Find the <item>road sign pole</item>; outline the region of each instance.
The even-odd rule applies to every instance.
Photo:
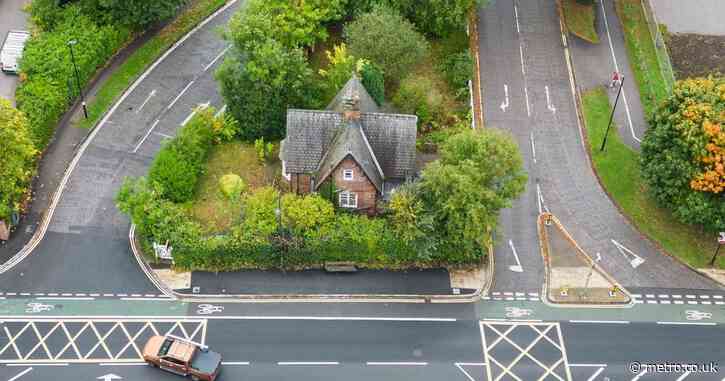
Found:
[[[621,76],[620,82],[619,83],[619,87],[616,99],[612,110],[607,128],[605,132],[605,135],[600,148],[600,151],[604,151],[608,136],[609,131],[612,123],[614,114],[622,91],[623,86],[624,76]]]
[[[719,253],[720,247],[725,244],[725,232],[719,232],[718,241],[718,245],[712,258],[709,265],[712,267],[714,267],[715,262]]]

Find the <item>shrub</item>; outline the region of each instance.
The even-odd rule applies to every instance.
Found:
[[[80,3],[85,13],[95,20],[100,20],[104,23],[109,24],[115,24],[127,26],[137,30],[146,28],[160,21],[166,20],[172,17],[180,7],[188,3],[188,0],[154,0],[152,3],[147,0],[81,0]]]
[[[0,166],[0,220],[6,219],[14,212],[19,211],[21,202],[27,192],[35,172],[35,159],[38,153],[33,144],[28,131],[28,121],[21,112],[11,106],[10,102],[0,97],[0,158],[2,162]]]
[[[469,50],[466,50],[461,52],[448,56],[442,58],[438,68],[443,74],[451,88],[456,92],[456,97],[462,100],[467,100],[469,97],[469,89],[468,82],[472,77],[474,70],[474,62]]]
[[[379,67],[366,60],[362,59],[358,61],[357,70],[361,78],[361,82],[368,92],[378,105],[382,105],[385,100],[384,72]]]
[[[272,154],[274,150],[274,143],[270,142],[265,143],[264,137],[254,140],[254,145],[257,155],[259,162],[263,162],[269,158]]]
[[[725,229],[725,133],[725,78],[711,78],[690,79],[677,82],[672,95],[659,106],[649,122],[650,127],[645,134],[642,144],[641,171],[650,192],[660,204],[672,210],[674,214],[680,221],[691,224],[701,225],[709,231],[721,231]]]
[[[351,54],[356,57],[367,59],[381,68],[384,72],[386,80],[396,83],[414,66],[428,54],[429,44],[422,35],[417,32],[412,24],[401,16],[394,10],[387,6],[380,5],[375,7],[371,12],[360,15],[357,19],[345,25],[344,34]]]
[[[244,202],[244,221],[245,229],[252,232],[256,235],[263,238],[267,238],[280,227],[277,221],[277,216],[276,212],[280,199],[280,195],[278,191],[268,186],[257,189],[245,197]]]
[[[420,130],[425,131],[431,130],[434,126],[432,124],[442,119],[445,112],[443,105],[443,97],[428,77],[412,74],[404,79],[393,98],[393,102],[400,112],[418,116],[418,126]]]
[[[325,69],[320,69],[319,72],[324,81],[324,99],[331,100],[350,78],[357,67],[355,57],[349,54],[346,45],[343,43],[333,47],[333,51],[326,51],[326,55],[330,65]]]
[[[302,236],[308,235],[313,230],[317,230],[329,225],[335,218],[334,208],[332,203],[319,195],[313,194],[303,196],[299,196],[292,194],[285,194],[282,198],[282,222],[285,227],[292,230],[296,234]]]
[[[446,36],[452,33],[465,30],[468,16],[471,11],[477,6],[481,5],[487,1],[475,0],[388,0],[390,3],[415,24],[418,29],[429,35],[441,37]]]
[[[238,175],[231,173],[232,174],[227,174],[221,177],[219,181],[219,188],[221,193],[226,197],[231,200],[237,200],[240,198],[241,194],[245,192],[247,188],[246,183]]]

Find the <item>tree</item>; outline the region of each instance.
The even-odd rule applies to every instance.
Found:
[[[389,220],[391,228],[397,238],[401,241],[403,245],[412,246],[417,254],[418,258],[430,259],[436,246],[433,215],[427,212],[423,203],[418,194],[419,188],[412,184],[407,184],[395,190],[392,196],[388,207],[390,211]]]
[[[357,70],[361,78],[361,82],[368,92],[378,105],[382,105],[385,100],[384,72],[380,68],[368,60],[360,59],[357,63]]]
[[[391,4],[416,25],[418,29],[429,35],[440,37],[446,36],[452,32],[465,30],[469,13],[474,7],[482,5],[485,2],[477,0],[388,0]]]
[[[324,99],[329,100],[333,99],[335,95],[351,77],[352,73],[356,71],[357,67],[355,57],[349,54],[346,46],[343,42],[342,44],[334,46],[332,51],[325,51],[329,64],[327,68],[319,70],[319,74],[324,80]]]
[[[80,3],[85,13],[89,15],[95,20],[102,20],[103,23],[112,24],[118,24],[130,27],[137,30],[142,30],[157,22],[166,20],[172,17],[182,5],[186,4],[188,0],[156,0],[152,1],[144,0],[81,0]]]
[[[317,88],[312,82],[312,72],[305,59],[303,52],[299,49],[288,49],[274,39],[266,39],[263,43],[242,55],[240,51],[225,60],[216,73],[216,77],[221,85],[221,91],[227,103],[229,112],[239,122],[240,136],[244,139],[250,141],[263,137],[269,140],[279,139],[285,135],[286,110],[291,107],[304,107],[308,105],[317,105],[319,97],[315,92]]]
[[[5,98],[0,98],[0,159],[2,163],[0,167],[0,219],[6,219],[15,211],[19,211],[20,204],[27,192],[35,172],[34,162],[38,153],[33,144],[28,129],[28,122],[24,115],[16,109]]]
[[[682,222],[700,225],[710,231],[725,231],[725,125],[725,78],[709,78],[690,79],[677,82],[671,96],[659,106],[649,121],[650,127],[645,134],[642,144],[641,171],[650,192],[660,204],[672,210],[674,215]]]
[[[357,19],[345,25],[344,34],[350,53],[355,57],[367,59],[381,68],[384,72],[386,80],[396,83],[414,66],[428,54],[429,47],[428,43],[422,35],[416,31],[413,25],[388,6],[378,5],[371,12],[360,15]]]
[[[441,158],[424,169],[420,186],[420,196],[426,208],[433,215],[435,231],[439,238],[439,249],[450,256],[461,255],[468,260],[482,255],[490,241],[489,231],[496,227],[499,211],[508,206],[524,189],[527,177],[522,166],[523,162],[518,147],[511,137],[495,130],[473,131],[469,130],[453,136],[441,147]]]
[[[294,194],[285,194],[282,198],[282,221],[283,225],[297,235],[304,236],[312,230],[318,229],[331,223],[335,217],[333,204],[319,195],[313,194],[302,196],[298,196]]]

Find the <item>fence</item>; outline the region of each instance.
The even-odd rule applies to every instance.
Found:
[[[646,22],[648,26],[650,34],[654,44],[657,58],[662,76],[667,86],[668,93],[671,93],[674,85],[675,79],[673,68],[666,46],[665,41],[659,29],[659,24],[652,7],[650,0],[641,0],[641,3]]]

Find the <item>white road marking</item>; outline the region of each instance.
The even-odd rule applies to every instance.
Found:
[[[173,106],[195,82],[193,79],[174,99],[167,107],[167,110],[172,108]]]
[[[129,301],[168,301],[171,299],[167,298],[162,298],[154,297],[156,298],[138,297],[121,297],[120,300]]]
[[[600,367],[591,377],[586,380],[589,381],[594,381],[598,375],[602,373],[603,372],[605,368],[604,367]]]
[[[68,297],[62,296],[64,297],[40,297],[34,298],[37,300],[95,300],[95,298],[91,297]]]
[[[548,85],[546,86],[545,87],[545,91],[547,103],[547,107],[551,112],[555,114],[556,112],[556,108],[551,102],[549,89]]]
[[[645,369],[631,380],[632,381],[636,381],[640,379],[640,378],[648,373],[647,370],[647,368],[643,368]]]
[[[610,320],[612,321],[604,320],[569,320],[569,322],[574,323],[583,323],[604,324],[630,324],[630,321],[618,321]]]
[[[583,363],[579,363],[577,364],[569,364],[570,367],[607,367],[607,364],[595,364]]]
[[[158,124],[160,121],[158,118],[152,125],[151,127],[145,135],[138,143],[135,147],[132,153],[136,153],[140,147],[148,137]]]
[[[520,54],[521,68],[523,77],[524,85],[525,100],[527,113],[527,116],[531,116],[530,104],[527,86],[526,72],[525,67],[524,55],[523,48],[523,44],[520,44]]]
[[[227,105],[225,104],[216,112],[215,117],[219,117],[221,114],[225,113],[226,109],[227,109]]]
[[[520,36],[520,28],[518,14],[518,9],[516,4],[514,4],[515,19],[516,23],[517,32]]]
[[[646,300],[647,304],[655,304],[659,303],[655,300],[647,300],[647,302]]]
[[[682,295],[677,294],[673,294],[672,296],[671,294],[672,298],[674,298],[678,299],[682,298]]]
[[[687,371],[681,375],[676,381],[681,381],[685,379],[687,377],[688,377],[691,372],[689,371]]]
[[[97,364],[100,366],[147,366],[148,364],[144,362],[123,363],[122,363],[117,362],[113,363],[103,363]]]
[[[506,110],[509,106],[509,96],[508,87],[505,83],[504,86],[505,100],[501,103],[500,107],[502,111],[502,112],[506,112]]]
[[[231,361],[225,362],[224,361],[220,363],[223,365],[250,365],[250,362],[235,362]]]
[[[217,62],[231,47],[232,46],[228,46],[222,50],[210,63],[205,66],[203,71],[205,72]]]
[[[517,272],[521,273],[523,270],[522,266],[513,243],[512,240],[509,240],[508,243],[511,249],[516,261],[516,265],[513,265],[509,266],[510,271]]]
[[[17,380],[24,375],[30,372],[34,368],[30,367],[19,373],[13,377],[7,380],[10,381],[15,381]]]
[[[660,304],[670,304],[672,303],[668,300],[662,300],[661,299]]]
[[[429,364],[426,362],[366,362],[366,365],[373,366],[425,366]]]
[[[653,298],[655,297],[654,294],[646,294],[645,297],[648,298]]]
[[[674,305],[675,304],[681,305],[684,304],[684,301],[681,301],[677,300],[679,301],[674,301]]]
[[[658,297],[661,298],[669,298],[669,295],[665,294],[659,294]]]
[[[515,294],[512,292],[504,292],[503,294],[506,296],[512,296]]]
[[[530,134],[530,141],[532,152],[533,163],[536,164],[537,162],[535,145],[534,138],[533,130]]]
[[[205,109],[210,106],[210,101],[205,102],[207,103],[198,104],[198,106],[194,108],[188,116],[184,119],[180,125],[184,126],[196,115],[197,111]]]
[[[339,362],[278,362],[277,364],[281,366],[287,366],[306,365],[320,366],[333,365],[339,365]]]
[[[623,245],[611,238],[611,241],[615,246],[620,253],[630,264],[634,268],[636,268],[645,262],[645,260]],[[631,255],[632,259],[629,258]]]
[[[154,132],[154,135],[161,136],[163,138],[169,139],[173,139],[173,136],[166,134],[158,132]]]
[[[711,297],[708,295],[700,295],[700,298],[703,299],[708,299]]]
[[[145,100],[139,107],[136,111],[137,115],[140,112],[153,96],[155,96],[157,90],[155,89],[153,89]]]
[[[36,366],[67,366],[70,364],[66,363],[34,363],[31,365]],[[28,366],[28,364],[26,363],[7,363],[9,364],[4,364],[8,367],[21,367]]]
[[[713,298],[718,299],[723,299],[723,296],[721,295],[714,295]]]
[[[702,325],[713,326],[717,325],[717,323],[711,322],[661,322],[659,321],[655,324],[662,325]]]
[[[456,367],[462,372],[463,372],[469,381],[478,381],[468,373],[463,367],[464,366],[480,366],[484,367],[487,365],[484,363],[455,363]]]
[[[549,210],[545,203],[545,202],[541,188],[539,183],[536,184],[537,199],[537,203],[539,214],[543,214],[541,213],[545,211],[549,214]]]

